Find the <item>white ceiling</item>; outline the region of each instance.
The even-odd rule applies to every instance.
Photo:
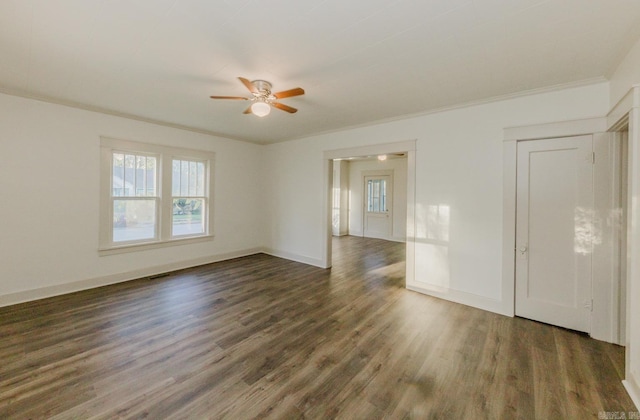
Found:
[[[270,143],[404,116],[523,91],[605,79],[640,35],[640,0],[187,0],[0,0],[0,90],[8,92],[153,120],[258,143]],[[276,110],[264,118],[241,114],[248,104],[243,101],[210,100],[209,95],[247,95],[237,76],[272,81],[275,92],[301,86],[307,94],[281,101],[300,110],[296,115]]]

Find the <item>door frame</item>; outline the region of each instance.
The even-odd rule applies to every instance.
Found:
[[[410,140],[348,148],[328,150],[323,152],[323,175],[324,182],[323,205],[321,227],[323,233],[321,247],[322,251],[322,266],[329,269],[332,265],[332,232],[331,215],[333,179],[332,163],[333,159],[338,159],[359,156],[379,155],[397,153],[407,153],[407,196],[406,257],[406,282],[411,283],[415,277],[415,210],[416,204],[415,200],[416,170],[416,146],[417,140]]]
[[[516,247],[516,182],[517,142],[522,141],[539,139],[569,137],[583,135],[593,135],[596,154],[596,166],[594,172],[603,161],[598,159],[598,145],[607,144],[605,139],[612,134],[607,133],[608,126],[606,117],[595,118],[504,129],[503,150],[503,243],[502,298],[504,314],[515,316],[515,269]],[[593,290],[594,304],[592,315],[592,323],[591,336],[597,339],[620,344],[619,327],[620,319],[617,306],[611,296],[615,293],[610,283],[606,285],[601,283],[598,288]]]

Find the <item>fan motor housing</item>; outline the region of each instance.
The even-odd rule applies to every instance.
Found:
[[[272,87],[271,83],[263,80],[255,80],[251,82],[262,95],[269,95],[271,92]]]

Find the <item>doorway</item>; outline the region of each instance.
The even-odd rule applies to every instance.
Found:
[[[415,208],[415,160],[416,140],[407,141],[333,150],[324,152],[325,194],[324,214],[322,224],[324,231],[322,247],[324,251],[323,256],[323,266],[329,268],[332,264],[332,223],[336,210],[333,205],[334,188],[333,175],[333,161],[357,157],[375,156],[395,154],[402,154],[406,159],[406,179],[402,180],[406,189],[406,197],[403,201],[405,220],[403,228],[404,234],[397,240],[406,243],[406,282],[413,281],[414,276],[415,252],[415,226],[414,222]],[[350,213],[357,213],[359,218],[363,217],[362,206],[359,211]],[[358,236],[363,236],[362,232]]]

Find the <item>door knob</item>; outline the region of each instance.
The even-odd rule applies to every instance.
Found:
[[[521,246],[518,250],[520,251],[521,255],[524,255],[527,251],[527,247],[525,246]]]

